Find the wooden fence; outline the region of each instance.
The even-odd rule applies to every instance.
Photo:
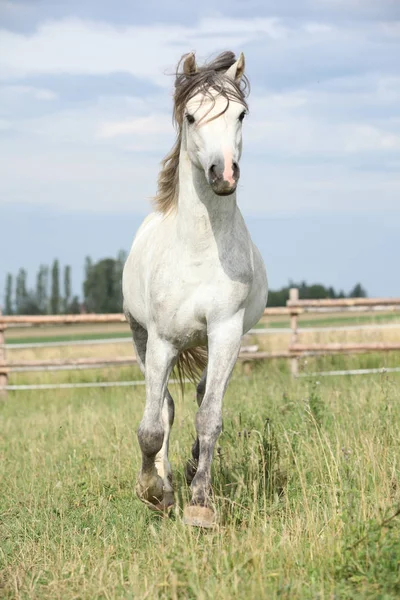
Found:
[[[257,347],[249,347],[241,351],[238,359],[248,366],[252,361],[279,358],[289,359],[293,376],[299,376],[299,358],[306,356],[317,356],[333,354],[350,354],[376,352],[400,351],[400,343],[360,343],[342,344],[338,343],[316,344],[302,344],[298,342],[299,333],[308,329],[299,330],[299,318],[306,313],[382,311],[400,311],[400,298],[378,298],[374,299],[366,298],[345,299],[299,300],[297,288],[292,288],[286,308],[267,308],[263,316],[285,316],[290,318],[290,338],[288,348],[280,352],[260,352]],[[26,385],[8,385],[9,374],[14,372],[79,370],[136,364],[136,359],[132,357],[86,358],[25,361],[9,361],[6,355],[7,344],[5,344],[4,333],[7,326],[22,326],[35,327],[51,325],[118,323],[125,322],[125,316],[121,314],[99,314],[43,316],[4,316],[0,315],[0,393],[4,393],[8,390],[49,388],[98,385],[102,387],[103,383],[91,384],[48,384],[44,386]],[[45,346],[106,343],[110,340],[87,340],[78,342],[55,342],[23,344],[24,347],[41,347]],[[259,335],[266,333],[278,333],[279,329],[257,329],[250,332]],[[113,382],[118,385],[129,385],[133,382]],[[343,327],[331,328],[330,330],[343,330]],[[122,342],[127,340],[117,338],[114,342]],[[17,343],[14,348],[21,347]],[[111,386],[112,382],[104,382]]]

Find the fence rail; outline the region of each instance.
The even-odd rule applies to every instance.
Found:
[[[293,298],[291,297],[287,302],[287,307],[292,308],[300,308],[304,307],[309,308],[338,308],[342,307],[346,308],[353,307],[357,307],[396,306],[400,307],[400,298],[354,298],[332,299],[309,299],[311,300],[298,299],[298,292],[297,288],[292,288],[292,290],[296,290],[297,294],[293,294]]]
[[[274,334],[284,331],[290,335],[290,340],[286,350],[279,352],[270,352],[256,351],[254,347],[243,348],[238,360],[248,365],[253,361],[280,358],[289,359],[293,376],[299,376],[299,359],[303,356],[317,356],[335,354],[355,354],[371,352],[400,351],[400,343],[381,343],[343,344],[339,343],[321,344],[303,344],[298,341],[299,334],[308,331],[337,331],[372,328],[400,327],[399,323],[388,325],[375,324],[356,326],[299,328],[299,316],[308,313],[346,312],[361,311],[400,311],[400,298],[366,298],[307,300],[299,300],[297,288],[291,288],[287,307],[266,308],[263,316],[283,316],[290,317],[290,328],[253,329],[250,333],[256,335]],[[114,314],[52,315],[40,316],[0,316],[0,393],[18,389],[42,389],[80,387],[88,387],[95,384],[62,384],[24,385],[8,385],[9,374],[14,372],[41,371],[63,371],[113,367],[136,364],[137,360],[133,357],[84,358],[28,361],[6,361],[6,351],[23,348],[33,348],[80,345],[91,345],[132,342],[130,338],[117,338],[17,344],[5,344],[4,332],[7,327],[24,326],[40,327],[54,325],[126,323],[125,314]],[[357,372],[381,372],[382,368],[370,370],[357,370]],[[122,385],[129,385],[131,382],[118,382]],[[110,387],[97,382],[100,387]],[[397,371],[387,368],[385,372]]]

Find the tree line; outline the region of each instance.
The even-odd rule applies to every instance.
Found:
[[[106,258],[94,263],[90,257],[85,258],[83,290],[82,297],[72,294],[71,276],[72,272],[70,265],[60,266],[59,260],[54,260],[51,266],[41,264],[36,275],[34,286],[30,287],[28,283],[28,275],[25,269],[21,268],[15,277],[11,273],[7,273],[4,300],[4,314],[13,315],[77,314],[86,312],[93,313],[118,313],[122,311],[122,288],[121,284],[123,267],[126,259],[125,251],[119,251],[117,258]]]
[[[359,282],[346,294],[343,290],[336,291],[333,287],[327,287],[321,284],[308,284],[304,281],[297,283],[290,281],[288,285],[276,291],[270,290],[268,297],[268,306],[275,307],[285,306],[289,296],[290,288],[298,288],[299,292],[299,298],[308,300],[313,299],[325,299],[356,298],[362,298],[367,297],[367,292]]]
[[[90,257],[85,258],[82,297],[72,295],[71,276],[71,265],[65,265],[62,269],[58,260],[54,260],[51,266],[41,265],[38,270],[34,287],[28,287],[27,272],[22,267],[14,278],[12,274],[7,274],[4,303],[4,313],[8,315],[20,315],[27,314],[31,315],[93,313],[118,313],[122,311],[122,288],[121,284],[123,267],[126,259],[125,251],[120,251],[116,258],[105,258],[94,263]],[[268,306],[285,306],[289,296],[290,287],[298,287],[300,299],[342,298],[349,297],[366,297],[367,293],[360,283],[356,284],[347,294],[342,290],[337,291],[332,287],[326,287],[321,284],[308,284],[304,281],[299,283],[289,282],[288,286],[269,291]]]

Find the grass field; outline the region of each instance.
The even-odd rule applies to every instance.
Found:
[[[16,393],[1,404],[0,453],[1,457],[0,530],[0,598],[55,599],[162,598],[169,599],[260,598],[311,599],[398,598],[400,594],[400,519],[398,515],[400,504],[400,375],[291,380],[284,362],[260,364],[247,379],[237,367],[225,398],[224,427],[214,461],[215,500],[220,526],[207,532],[185,527],[181,520],[182,507],[189,497],[182,471],[193,439],[195,406],[193,389],[188,387],[184,400],[175,390],[177,410],[170,451],[178,503],[170,518],[160,519],[137,500],[133,492],[139,457],[135,431],[143,411],[144,389],[86,390]],[[360,364],[366,357],[337,357],[333,360]]]

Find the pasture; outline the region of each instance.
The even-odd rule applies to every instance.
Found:
[[[292,380],[285,362],[275,361],[258,364],[248,378],[236,367],[224,401],[224,430],[218,442],[213,468],[215,501],[219,517],[218,528],[206,532],[182,525],[182,507],[190,496],[182,473],[194,436],[194,388],[188,385],[183,399],[174,385],[171,389],[177,404],[170,451],[178,502],[169,519],[150,512],[134,495],[134,485],[141,458],[135,433],[144,407],[144,388],[11,393],[1,405],[0,594],[2,598],[72,599],[107,598],[288,598],[397,598],[400,594],[400,516],[400,470],[400,376],[395,374],[351,377]],[[385,357],[327,357],[331,367],[345,364],[399,364],[395,354]],[[89,373],[63,373],[61,377],[88,378]],[[131,367],[128,378],[139,376]]]

